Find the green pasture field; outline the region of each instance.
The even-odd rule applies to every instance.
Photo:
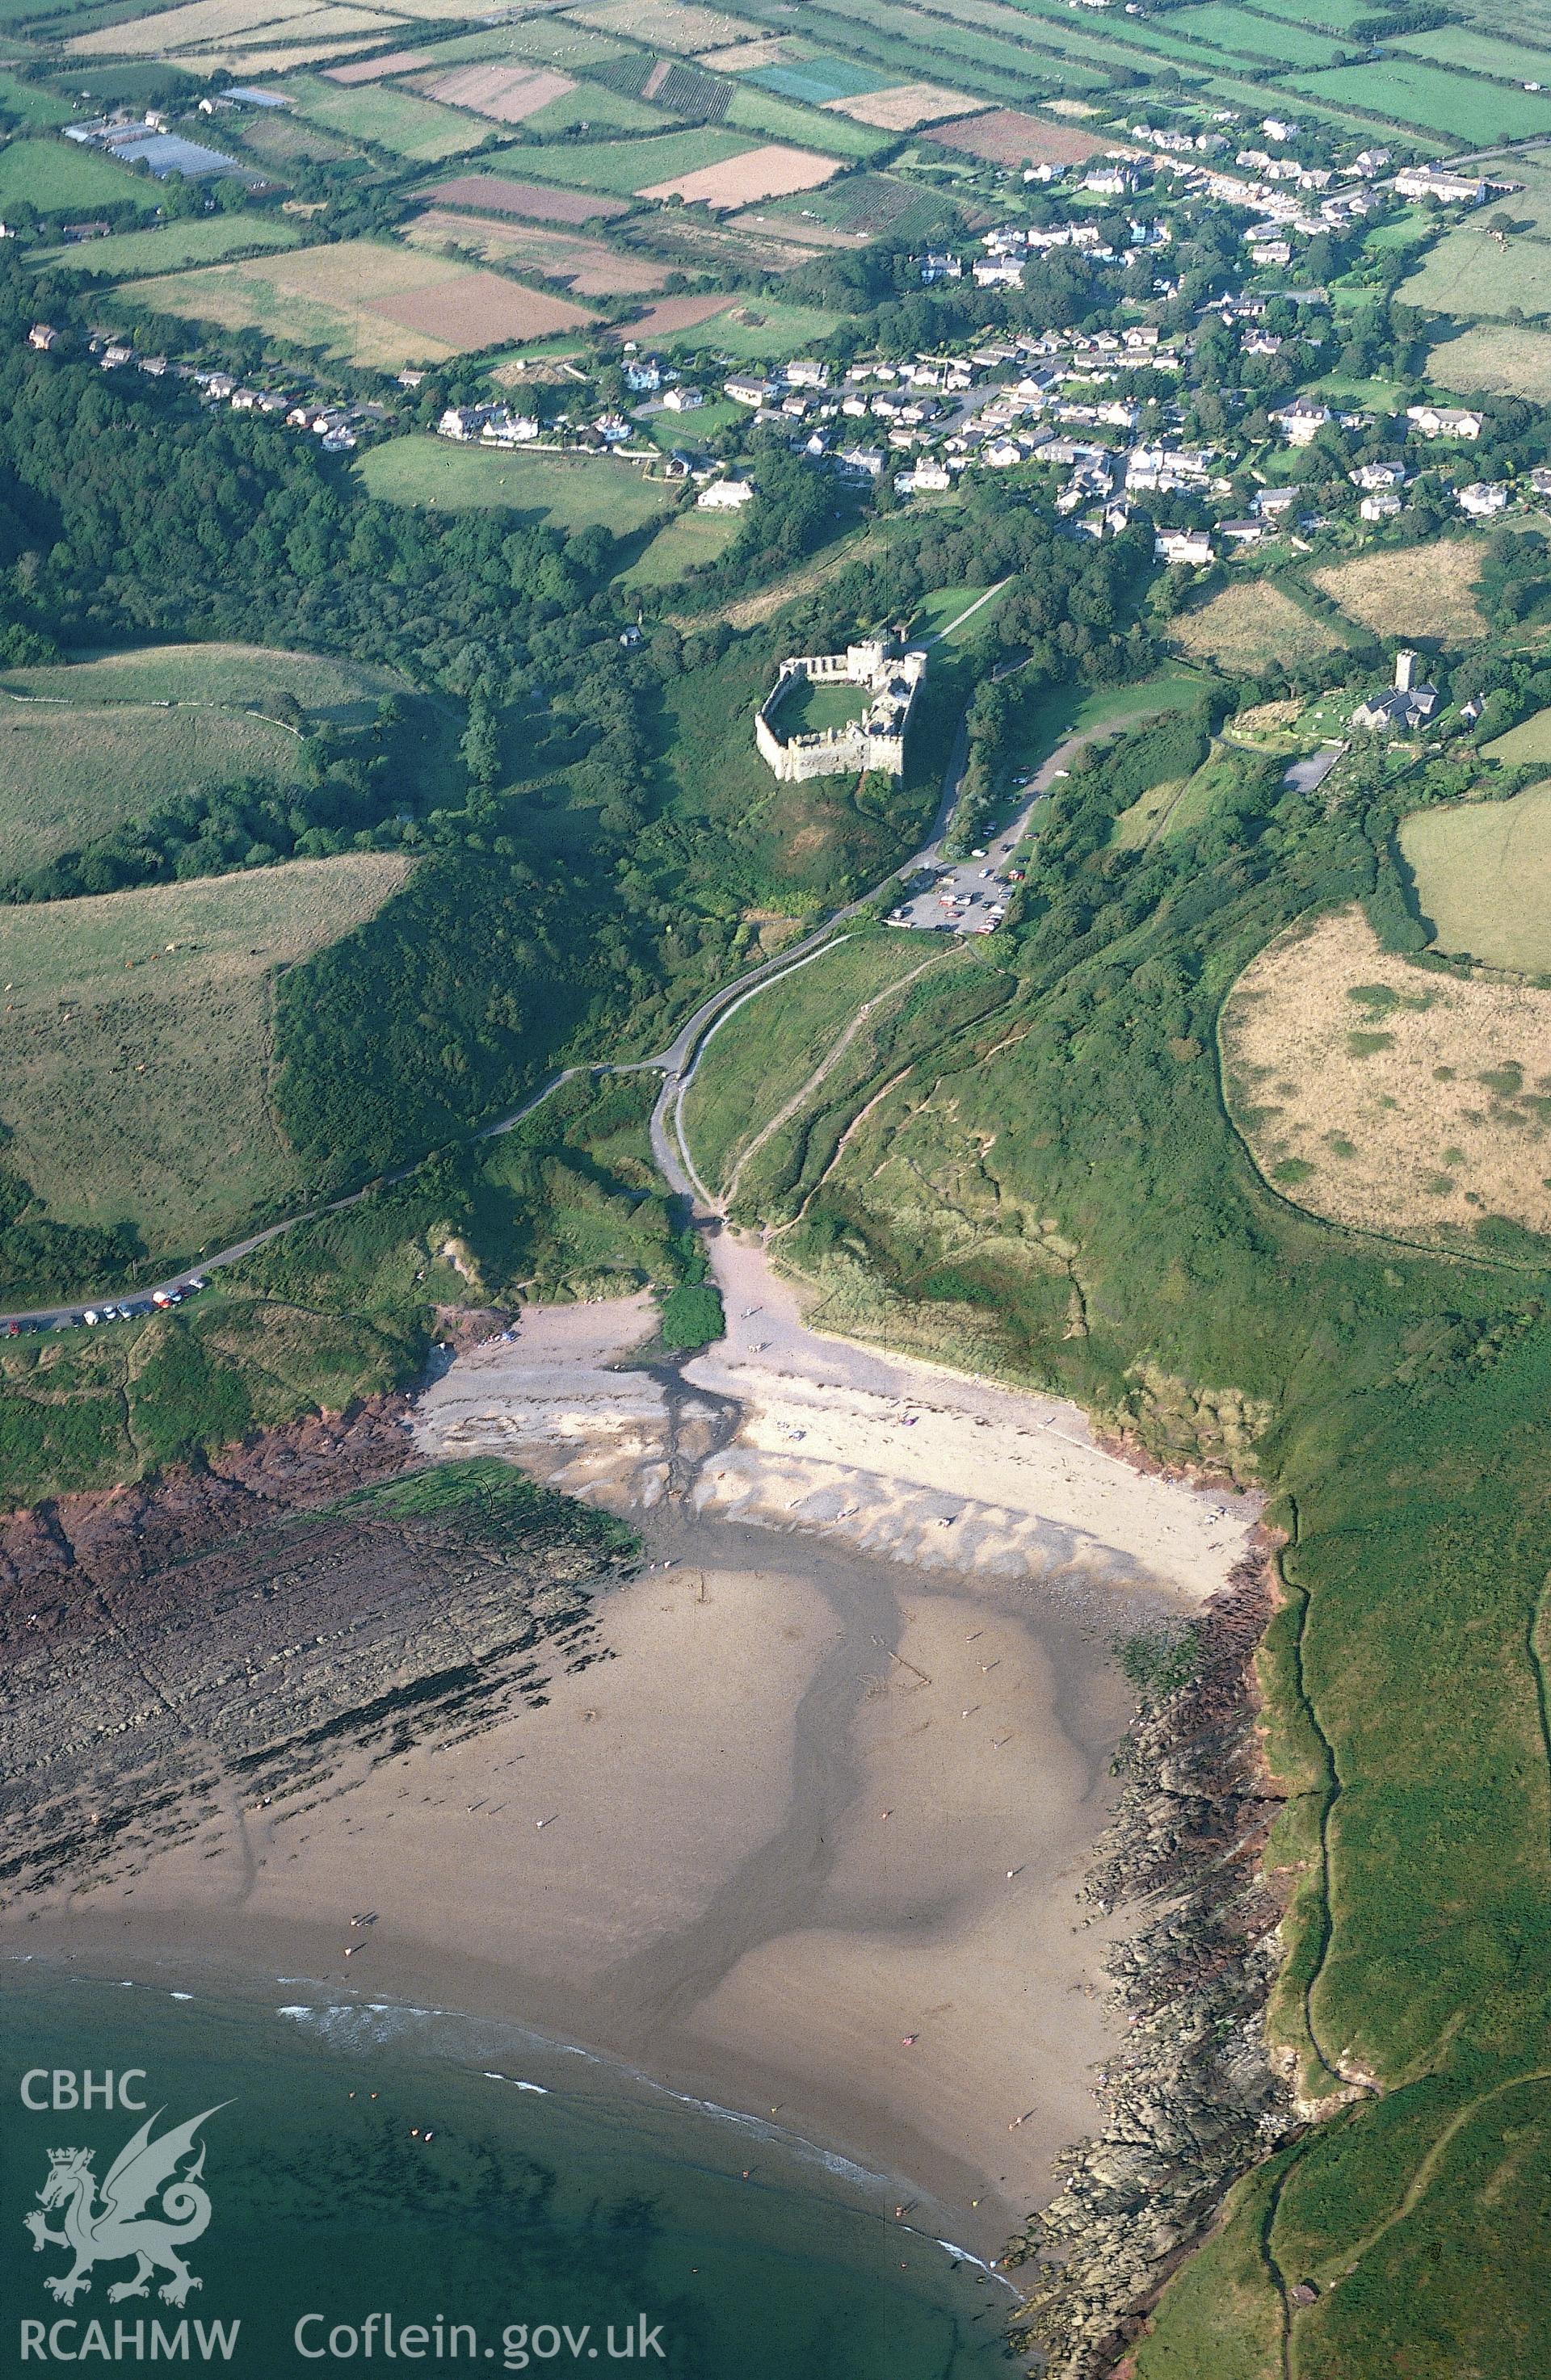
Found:
[[[783,98],[742,86],[734,90],[724,121],[731,128],[844,158],[866,159],[896,145],[898,136],[851,120],[844,115],[800,106]]]
[[[1542,710],[1484,747],[1487,757],[1496,761],[1512,765],[1545,762],[1551,763],[1551,710]]]
[[[1256,13],[1277,18],[1290,18],[1300,23],[1313,24],[1337,34],[1347,33],[1353,23],[1376,12],[1367,0],[1254,0]]]
[[[568,531],[601,526],[617,536],[630,535],[676,502],[670,483],[647,480],[634,464],[608,457],[531,455],[466,447],[424,434],[395,438],[367,451],[356,469],[368,492],[380,500],[440,510],[511,509]]]
[[[1440,65],[1461,67],[1505,81],[1541,80],[1551,88],[1551,51],[1536,50],[1515,35],[1491,35],[1453,23],[1434,30],[1402,36],[1397,47]]]
[[[292,222],[282,217],[246,211],[238,216],[217,215],[191,218],[84,243],[74,243],[36,252],[37,263],[67,262],[74,269],[123,277],[166,273],[184,267],[215,262],[247,251],[280,249],[299,245],[302,235]]]
[[[789,355],[829,338],[842,318],[832,310],[763,298],[749,301],[746,310],[760,319],[742,322],[728,315],[721,315],[670,336],[661,344],[677,352],[705,349],[738,362],[763,361],[784,353]]]
[[[698,1170],[706,1182],[725,1191],[733,1167],[747,1142],[797,1093],[838,1038],[860,1005],[934,957],[934,938],[880,928],[854,932],[732,1012],[708,1040],[684,1105],[686,1136]],[[948,961],[957,953],[939,945],[939,958]]]
[[[1301,67],[1328,67],[1338,54],[1339,43],[1299,24],[1267,19],[1251,10],[1232,6],[1230,0],[1203,0],[1203,5],[1194,5],[1171,12],[1166,20],[1171,32],[1199,38],[1227,53],[1243,54]]]
[[[1354,66],[1296,78],[1293,88],[1315,100],[1351,105],[1400,125],[1439,133],[1475,146],[1551,134],[1551,94],[1532,94],[1447,72],[1445,68],[1390,54],[1377,66]]]
[[[1551,404],[1551,334],[1520,325],[1481,323],[1431,348],[1426,366],[1429,380],[1452,393],[1466,394],[1485,391],[1515,394],[1539,404]],[[1548,281],[1551,277],[1551,251],[1546,252]]]
[[[360,854],[0,912],[0,973],[11,989],[0,1120],[7,1128],[6,1159],[62,1223],[137,1226],[149,1248],[184,1255],[233,1236],[254,1217],[300,1199],[305,1184],[271,1106],[273,975],[277,965],[295,965],[371,917],[405,880],[409,864],[397,855]]]
[[[101,154],[58,138],[19,138],[0,148],[0,214],[28,200],[44,216],[112,204],[129,205],[137,213],[151,213],[157,203],[156,185]]]
[[[282,783],[300,778],[300,738],[272,720],[195,708],[149,709],[124,704],[97,709],[73,703],[7,698],[0,694],[0,878],[32,870],[164,802],[245,775],[266,775]]]
[[[370,143],[409,160],[430,163],[466,152],[481,144],[495,128],[488,122],[386,86],[342,87],[311,76],[297,76],[282,86],[301,115],[353,140]]]
[[[1026,732],[1023,750],[1014,758],[1013,766],[1032,771],[1047,758],[1056,746],[1070,735],[1102,735],[1158,714],[1185,708],[1199,699],[1206,680],[1191,672],[1174,670],[1129,685],[1086,691],[1077,686],[1055,687],[1039,706]]]
[[[658,136],[608,142],[569,142],[539,149],[529,147],[496,152],[480,162],[485,170],[514,174],[564,187],[595,190],[628,198],[637,190],[747,152],[755,143],[709,127],[696,127]]]
[[[71,120],[78,111],[55,92],[42,86],[26,81],[11,72],[0,70],[0,117],[9,118],[30,128],[53,128]]]
[[[727,399],[713,399],[689,414],[667,411],[658,412],[637,427],[662,451],[668,454],[678,448],[693,446],[714,432],[748,419],[748,408]]]
[[[525,119],[524,129],[546,140],[559,137],[579,127],[589,126],[628,132],[646,132],[670,126],[675,120],[659,108],[599,82],[580,82],[573,91],[552,101]]]
[[[626,55],[622,44],[573,25],[564,17],[540,18],[523,21],[493,25],[479,30],[456,34],[432,43],[416,54],[431,66],[517,58],[564,67],[567,70],[581,71]]]
[[[1434,928],[1436,948],[1495,966],[1538,976],[1551,976],[1551,786],[1541,783],[1507,801],[1473,803],[1424,809],[1403,820],[1399,840],[1414,880],[1417,906]],[[1493,757],[1518,762],[1551,759],[1551,712],[1543,712],[1492,746]]]
[[[963,586],[934,590],[922,597],[909,628],[909,639],[913,642],[935,637],[971,605],[989,591],[986,586],[977,582]],[[968,625],[967,632],[990,616],[995,607],[988,604]]]
[[[402,688],[402,682],[385,670],[314,654],[228,643],[163,645],[61,663],[0,671],[0,697],[24,695],[46,700],[99,707],[113,704],[199,704],[239,711],[273,710],[279,697],[291,696],[310,716],[345,726],[367,722],[380,696]]]
[[[1423,258],[1417,270],[1401,284],[1397,295],[1404,302],[1433,312],[1453,314],[1458,320],[1503,320],[1515,309],[1528,316],[1540,317],[1551,311],[1551,243],[1536,237],[1511,237],[1502,249],[1484,231],[1485,210],[1449,231]]]
[[[647,593],[675,585],[693,566],[716,560],[738,535],[741,524],[736,513],[702,512],[690,504],[667,521],[617,582],[630,593]]]

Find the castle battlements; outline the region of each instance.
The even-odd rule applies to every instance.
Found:
[[[776,684],[755,717],[755,738],[758,750],[778,780],[795,782],[820,775],[881,770],[895,776],[903,773],[906,730],[926,667],[925,650],[912,650],[890,658],[882,639],[850,645],[843,654],[791,656],[782,661]],[[800,680],[822,684],[851,684],[865,687],[872,698],[860,718],[841,727],[782,736],[776,722],[778,709]]]

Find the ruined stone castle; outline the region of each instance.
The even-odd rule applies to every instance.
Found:
[[[793,656],[782,661],[776,685],[755,716],[755,738],[758,750],[779,781],[796,782],[820,775],[881,770],[895,776],[903,773],[907,728],[926,666],[926,652],[916,649],[890,658],[881,639],[849,646],[844,654]],[[778,711],[787,696],[801,679],[822,684],[849,683],[865,687],[872,698],[859,719],[837,728],[783,735],[778,723]]]

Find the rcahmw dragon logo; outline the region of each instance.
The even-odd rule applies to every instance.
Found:
[[[163,2110],[156,2110],[125,2145],[100,2184],[91,2169],[92,2152],[75,2147],[51,2150],[49,2178],[37,2195],[42,2210],[63,2209],[62,2228],[50,2229],[44,2212],[32,2211],[23,2218],[37,2251],[57,2246],[72,2252],[75,2260],[69,2272],[46,2277],[45,2288],[67,2305],[90,2288],[92,2266],[134,2259],[136,2273],[107,2289],[110,2302],[148,2295],[152,2274],[161,2269],[170,2276],[158,2291],[163,2300],[179,2307],[202,2282],[190,2273],[180,2253],[205,2231],[212,2215],[211,2198],[202,2185],[205,2151],[202,2142],[193,2164],[180,2176],[179,2164],[193,2153],[199,2129],[219,2107],[213,2107],[153,2141],[152,2131]]]

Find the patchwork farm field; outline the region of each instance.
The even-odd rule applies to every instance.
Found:
[[[326,356],[392,370],[509,341],[526,340],[577,327],[592,319],[584,308],[463,263],[397,245],[362,239],[124,285],[127,296],[157,310],[238,328],[250,326]]]
[[[213,51],[224,55],[222,45],[307,42],[349,36],[358,45],[395,30],[403,20],[402,13],[351,6],[321,6],[309,0],[187,0],[183,6],[100,24],[68,42],[72,54],[84,57],[129,55],[173,58],[192,52]]]
[[[7,1158],[61,1222],[138,1225],[149,1248],[180,1253],[220,1243],[256,1215],[299,1198],[304,1184],[271,1107],[273,976],[365,922],[405,880],[409,864],[398,856],[370,853],[0,912],[0,972],[11,989],[0,1120],[8,1132]]]
[[[1232,1117],[1265,1181],[1295,1204],[1346,1227],[1438,1245],[1465,1244],[1489,1218],[1551,1233],[1551,992],[1433,974],[1383,951],[1361,910],[1354,907],[1292,930],[1254,959],[1230,994],[1221,1024],[1225,1087]]]
[[[595,220],[610,220],[629,211],[626,200],[568,191],[493,174],[470,174],[434,184],[423,195],[451,205],[475,208],[544,223],[580,225]]]
[[[553,68],[483,63],[471,63],[441,69],[417,82],[416,88],[427,98],[451,106],[460,106],[501,123],[520,123],[536,115],[552,101],[568,97],[577,87],[573,79]],[[421,63],[409,53],[414,65]]]
[[[838,163],[799,150],[768,145],[690,172],[680,173],[640,188],[639,195],[652,199],[681,198],[685,204],[702,203],[715,211],[735,210],[768,198],[783,197],[817,187],[839,170]]]
[[[510,165],[564,188],[581,188],[628,199],[653,184],[677,178],[746,153],[751,144],[735,135],[704,126],[660,135],[614,142],[568,142],[539,150],[531,148],[504,152],[491,163],[496,167]]]
[[[300,776],[300,739],[279,723],[232,712],[189,708],[166,710],[123,705],[99,709],[47,698],[18,699],[0,694],[0,879],[34,869],[161,803],[248,774],[266,775],[282,783]],[[55,677],[79,677],[74,670],[48,673]]]
[[[1376,552],[1312,573],[1313,581],[1351,618],[1386,638],[1407,637],[1449,646],[1484,635],[1487,624],[1473,601],[1484,549],[1482,540],[1468,537],[1441,540],[1428,547],[1391,552]]]
[[[689,0],[593,0],[568,12],[580,24],[654,47],[688,55],[760,35],[764,29],[735,15]]]
[[[822,238],[851,247],[860,233],[870,239],[890,234],[901,241],[922,240],[943,228],[953,213],[950,201],[898,176],[880,174],[851,175],[824,188],[772,203],[760,218],[734,217],[734,229],[750,223],[779,225],[806,242]]]
[[[1451,23],[1440,29],[1404,36],[1398,46],[1432,62],[1503,79],[1510,75],[1517,81],[1540,80],[1551,88],[1551,51],[1537,50],[1516,32],[1493,34]]]
[[[1436,948],[1497,967],[1539,977],[1551,976],[1551,783],[1532,787],[1510,800],[1459,805],[1416,812],[1401,823],[1400,843],[1415,880],[1417,904],[1433,927]],[[1551,714],[1544,712],[1493,746],[1493,756],[1508,761],[1551,759]],[[1551,1047],[1544,1038],[1520,1053],[1551,1068]]]
[[[848,159],[869,159],[891,146],[888,137],[861,118],[852,119],[849,102],[821,112],[804,108],[787,100],[745,85],[734,90],[723,120],[729,128]]]
[[[883,89],[872,93],[833,102],[828,112],[843,114],[858,122],[893,133],[905,132],[951,117],[959,117],[974,103],[965,94],[923,82],[912,82]]]
[[[301,115],[353,140],[371,143],[411,161],[434,162],[474,149],[488,136],[488,126],[397,89],[371,86],[344,91],[320,78],[297,78],[287,87]]]
[[[999,109],[934,126],[931,138],[941,144],[996,164],[1012,166],[1044,162],[1056,164],[1081,164],[1103,151],[1106,144],[1102,139],[1067,123],[1036,117],[1020,110]]]
[[[1268,20],[1248,10],[1227,5],[1226,0],[1204,0],[1204,5],[1191,6],[1170,12],[1166,24],[1171,32],[1200,39],[1228,54],[1239,53],[1254,59],[1311,68],[1331,65],[1339,53],[1339,45],[1329,37],[1293,22]]]
[[[91,242],[39,251],[39,262],[51,262],[67,259],[74,269],[117,276],[164,273],[196,264],[216,262],[243,251],[281,249],[299,246],[302,236],[293,223],[280,216],[249,212],[238,216],[194,217],[147,229],[115,235]]]
[[[835,100],[864,94],[883,87],[886,79],[881,70],[819,52],[804,57],[796,55],[800,43],[779,44],[786,54],[768,63],[761,63],[757,55],[751,58],[746,70],[751,82],[782,96],[812,106],[822,106]]]
[[[566,283],[579,297],[634,294],[660,289],[671,267],[656,260],[611,248],[602,241],[544,226],[519,223],[508,217],[477,217],[433,207],[402,228],[401,235],[410,245],[442,252],[449,243],[483,260]]]
[[[368,492],[382,500],[443,510],[512,509],[571,531],[600,526],[621,537],[640,528],[676,503],[675,490],[667,481],[647,480],[639,467],[610,456],[527,455],[458,445],[429,436],[404,436],[370,449],[357,468]]]

